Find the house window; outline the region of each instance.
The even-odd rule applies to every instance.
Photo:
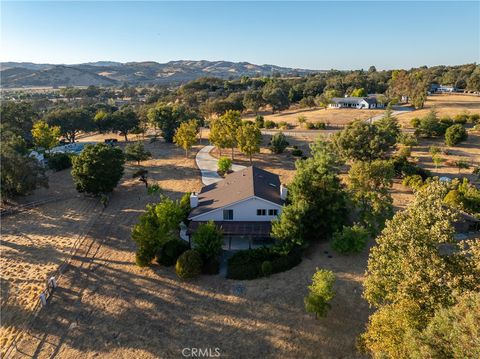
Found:
[[[229,209],[230,210],[223,210],[223,219],[226,220],[233,220],[233,210]]]
[[[266,209],[257,209],[257,216],[265,216],[266,214]]]
[[[271,216],[277,216],[278,214],[278,210],[276,209],[269,209],[268,213],[270,217]]]

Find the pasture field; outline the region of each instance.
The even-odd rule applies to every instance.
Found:
[[[74,244],[93,236],[104,237],[109,229],[101,220],[105,218],[97,199],[85,197],[76,192],[69,169],[54,173],[49,173],[49,188],[36,190],[32,195],[20,199],[19,204],[40,201],[50,197],[60,199],[27,211],[18,213],[2,218],[2,235],[0,245],[1,254],[0,263],[2,269],[1,294],[2,325],[0,334],[2,347],[6,347],[30,315],[38,300],[38,296],[45,287],[45,282],[57,269],[62,262],[69,256]],[[154,158],[142,163],[143,167],[148,167],[150,180],[157,182],[166,194],[181,194],[185,191],[198,190],[201,184],[192,158],[185,159],[184,152],[174,146],[157,143],[145,146],[153,153]],[[146,195],[145,185],[130,177],[139,166],[128,162],[122,181],[111,197],[113,202],[118,193],[126,192],[127,196],[122,205],[120,212],[136,218],[147,202],[156,202],[158,198]],[[122,222],[118,221],[110,226],[123,226]],[[83,141],[93,141],[88,136]],[[98,136],[93,140],[104,140]]]
[[[450,116],[452,117],[463,112],[474,113],[480,113],[480,96],[464,94],[435,94],[428,97],[423,109],[402,113],[396,116],[401,124],[405,127],[411,127],[409,123],[410,120],[415,117],[420,118],[426,115],[430,110],[434,109],[439,117],[444,116]]]
[[[264,117],[265,121],[270,120],[278,123],[283,121],[288,123],[292,126],[300,127],[298,123],[298,116],[305,116],[308,122],[316,123],[318,122],[322,122],[333,125],[344,125],[349,123],[356,119],[365,120],[377,115],[382,114],[385,110],[363,109],[334,109],[330,108],[298,109],[293,108],[273,114],[269,113],[262,114]],[[256,117],[250,114],[244,118],[252,120]]]
[[[355,338],[362,331],[369,313],[368,306],[361,296],[361,285],[368,252],[352,257],[328,256],[330,249],[328,243],[320,244],[309,251],[301,265],[287,272],[252,281],[236,281],[217,276],[204,276],[189,282],[178,280],[172,268],[157,267],[142,269],[134,264],[135,246],[130,236],[131,229],[147,203],[159,200],[147,195],[143,184],[130,177],[137,166],[128,163],[125,174],[119,186],[114,192],[106,209],[97,213],[78,205],[83,201],[91,200],[75,196],[67,206],[81,209],[85,222],[90,215],[96,218],[86,236],[97,250],[87,253],[83,253],[68,267],[47,309],[42,309],[30,330],[24,333],[17,347],[24,353],[42,358],[56,356],[64,358],[97,357],[173,358],[181,356],[181,350],[186,347],[218,347],[225,357],[261,357],[320,357],[329,358],[333,356],[356,357]],[[56,219],[66,207],[59,207],[59,201],[35,209],[39,217],[28,218],[32,211],[10,216],[11,223],[5,223],[5,229],[14,232],[15,217],[22,218],[21,228],[23,235],[36,238],[27,248],[15,247],[10,256],[31,269],[28,273],[30,280],[44,280],[44,274],[53,269],[45,264],[45,253],[37,250],[41,246],[53,246],[47,257],[55,263],[61,260],[57,246],[61,238],[85,227],[80,220],[75,228],[58,220],[48,239],[36,234],[43,225],[42,218],[52,212],[51,217]],[[194,162],[195,151],[186,159],[182,150],[160,141],[146,146],[154,155],[153,159],[141,163],[148,169],[152,180],[158,182],[165,194],[178,199],[186,191],[199,190],[201,185],[199,173]],[[306,288],[316,267],[333,269],[337,276],[337,294],[327,319],[319,320],[305,313],[303,304]],[[279,173],[286,182],[293,176],[293,157],[286,153],[283,160],[272,164],[271,157],[266,152],[263,159],[266,168]],[[17,318],[9,323],[10,335],[21,328],[21,318],[28,316],[28,302],[18,305]],[[62,178],[64,187],[72,186],[67,169],[51,176]],[[17,237],[7,235],[2,245],[13,247],[19,241]],[[53,181],[50,189],[37,191],[32,197],[48,196],[55,187]],[[11,268],[8,283],[16,282],[15,273]],[[35,291],[31,291],[30,304],[37,300]],[[81,141],[92,141],[92,137],[84,137]],[[289,167],[281,167],[289,161]]]
[[[147,203],[156,202],[158,198],[147,195],[144,184],[130,177],[139,166],[128,162],[124,177],[112,196],[109,204],[103,212],[94,199],[77,195],[68,170],[50,174],[50,188],[39,190],[19,202],[26,203],[53,196],[64,196],[61,200],[2,219],[2,346],[6,345],[15,333],[22,329],[22,324],[36,301],[44,281],[67,255],[75,239],[83,235],[99,248],[93,253],[81,253],[65,273],[48,307],[40,312],[32,328],[24,334],[18,346],[25,353],[42,358],[56,356],[64,358],[89,357],[175,358],[180,356],[184,347],[219,348],[224,357],[302,357],[307,358],[360,357],[355,348],[355,337],[363,331],[370,311],[361,294],[368,252],[353,256],[339,256],[332,252],[328,243],[321,243],[311,248],[300,265],[289,271],[253,281],[235,281],[216,276],[203,276],[192,281],[180,281],[171,267],[138,268],[134,262],[135,246],[130,236],[131,230]],[[183,151],[171,144],[146,142],[146,148],[153,153],[153,158],[140,164],[149,171],[150,180],[158,183],[168,197],[179,198],[186,191],[198,191],[201,187],[200,175],[193,158],[201,145],[197,145],[186,159]],[[467,141],[447,150],[444,163],[435,169],[428,151],[431,145],[444,147],[442,139],[422,140],[412,151],[413,159],[436,175],[455,177],[460,174],[453,161],[462,159],[473,165],[480,165],[480,133],[470,129]],[[335,289],[337,293],[327,318],[318,321],[304,312],[303,301],[307,286],[316,267],[334,270],[337,278]],[[266,147],[270,136],[264,136],[261,153],[254,156],[254,164],[280,175],[282,183],[288,183],[294,178],[296,157],[292,156],[290,147],[284,154],[273,156]],[[395,208],[405,208],[413,194],[397,180],[392,190]],[[314,136],[288,137],[289,142],[307,153]],[[81,136],[80,141],[102,141],[115,135]],[[459,99],[459,105],[450,102],[455,114],[466,105],[472,113],[475,108]],[[248,158],[235,150],[235,163],[249,165]],[[460,173],[474,179],[471,168]],[[231,155],[228,149],[223,155]],[[350,114],[358,111],[346,110]]]

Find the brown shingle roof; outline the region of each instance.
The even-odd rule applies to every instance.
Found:
[[[280,181],[279,176],[270,172],[261,169],[254,166],[250,166],[242,170],[227,175],[225,179],[216,183],[203,187],[199,195],[199,203],[197,207],[192,209],[189,215],[190,218],[224,207],[236,202],[255,196],[277,204],[282,205],[284,201],[280,197]]]

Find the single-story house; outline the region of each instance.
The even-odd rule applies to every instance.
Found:
[[[217,226],[222,229],[226,242],[226,248],[231,249],[232,239],[236,242],[245,242],[248,247],[253,243],[261,243],[270,240],[271,221],[280,215],[287,196],[287,188],[280,183],[279,176],[254,166],[250,166],[239,171],[229,174],[221,181],[203,187],[199,193],[192,193],[190,197],[191,212],[188,217],[189,221],[187,236],[193,234],[200,224],[213,220]]]
[[[432,93],[447,93],[458,92],[462,90],[460,90],[454,86],[448,85],[441,85],[436,83],[432,83],[430,86],[430,88],[429,92]]]
[[[367,97],[355,97],[333,98],[332,102],[328,107],[335,108],[346,108],[367,109],[384,108],[384,104],[378,103],[376,97],[371,96]]]

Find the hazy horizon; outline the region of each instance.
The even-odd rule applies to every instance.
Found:
[[[1,2],[1,41],[0,62],[26,62],[71,65],[96,61],[134,62],[154,61],[161,63],[178,60],[247,62],[260,65],[267,64],[285,67],[318,70],[336,69],[341,70],[366,69],[373,64],[378,70],[441,65],[455,65],[478,62],[480,58],[480,3],[475,1],[372,2],[154,2]]]

